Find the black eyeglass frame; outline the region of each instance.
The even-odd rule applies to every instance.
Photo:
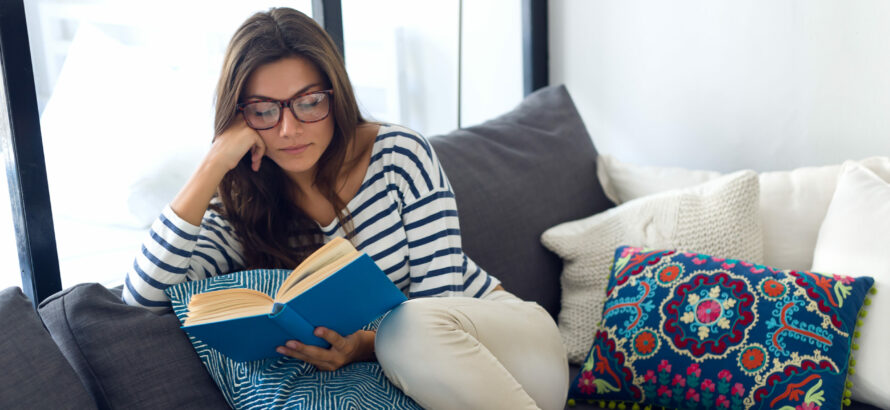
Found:
[[[240,111],[248,126],[256,130],[266,130],[274,128],[279,125],[283,117],[284,108],[289,108],[296,119],[303,123],[313,123],[322,121],[330,115],[332,105],[329,100],[328,109],[324,116],[316,120],[308,121],[300,119],[293,107],[293,102],[302,97],[315,94],[326,94],[329,99],[333,99],[333,89],[327,89],[329,90],[314,91],[302,93],[285,100],[279,100],[268,98],[255,99],[248,102],[239,103],[236,105],[238,113]],[[245,107],[252,104],[262,102],[273,102],[278,104],[280,108],[278,119],[274,125],[266,128],[257,128],[253,127],[248,119],[245,111]]]

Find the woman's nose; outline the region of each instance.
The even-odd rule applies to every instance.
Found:
[[[291,109],[284,109],[281,121],[279,130],[282,137],[293,137],[299,135],[302,131],[303,124],[297,119]]]

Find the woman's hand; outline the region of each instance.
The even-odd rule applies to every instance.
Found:
[[[251,152],[251,166],[254,171],[259,171],[260,161],[265,153],[266,147],[258,132],[247,126],[243,118],[238,116],[234,124],[221,134],[214,138],[213,144],[201,163],[171,203],[170,207],[178,216],[192,225],[199,226],[205,212],[221,181],[229,171],[235,167],[247,153]]]
[[[207,157],[210,161],[222,167],[225,171],[229,171],[235,167],[248,151],[251,153],[251,169],[258,172],[262,158],[265,153],[266,147],[258,132],[247,125],[243,117],[238,116],[235,122],[221,134],[215,138],[213,144]]]
[[[374,360],[374,343],[376,332],[360,330],[344,338],[335,331],[322,327],[318,327],[314,331],[315,335],[329,342],[332,346],[328,349],[301,343],[295,340],[288,341],[285,346],[278,346],[277,352],[313,364],[319,369],[325,371],[332,371],[355,361],[369,361]]]

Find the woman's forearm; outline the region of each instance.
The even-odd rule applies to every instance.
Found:
[[[265,152],[265,145],[258,133],[247,126],[243,119],[239,117],[234,124],[220,135],[216,137],[210,149],[192,176],[170,204],[171,208],[179,217],[198,227],[209,204],[225,174],[235,168],[243,157],[249,152],[253,171],[257,172]]]
[[[205,158],[173,200],[170,205],[172,209],[178,216],[192,225],[199,226],[203,218],[205,212],[223,177],[228,170]]]

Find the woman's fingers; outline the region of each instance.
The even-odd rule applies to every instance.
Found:
[[[289,341],[285,346],[299,352],[304,355],[313,359],[314,362],[328,362],[332,360],[332,356],[336,353],[329,349],[325,349],[315,346],[303,344],[295,341]]]
[[[208,154],[213,161],[226,167],[226,170],[230,170],[236,167],[239,162],[249,153],[251,161],[251,170],[258,171],[263,157],[267,148],[258,132],[247,125],[243,118],[240,118],[222,133],[215,138],[211,150]]]
[[[315,335],[325,340],[331,344],[332,348],[342,352],[346,351],[348,347],[346,339],[333,330],[322,327],[317,327],[314,332]]]
[[[353,360],[351,357],[356,350],[354,344],[356,340],[351,341],[343,337],[333,330],[322,327],[315,328],[314,334],[330,343],[331,347],[327,349],[301,343],[295,340],[291,340],[286,342],[285,346],[280,346],[277,350],[278,353],[311,363],[322,370],[329,371],[335,370],[349,363]]]
[[[312,363],[312,358],[304,354],[297,348],[297,349],[286,346],[280,346],[275,350],[280,354],[285,355],[301,360]]]
[[[257,135],[256,141],[251,150],[251,167],[255,172],[258,171],[263,157],[265,153],[265,145],[261,138]]]
[[[328,371],[332,371],[337,369],[345,364],[343,360],[338,360],[339,355],[334,351],[300,343],[293,340],[287,342],[285,346],[281,346],[277,348],[277,352],[284,355],[301,360],[314,365],[321,370]]]

